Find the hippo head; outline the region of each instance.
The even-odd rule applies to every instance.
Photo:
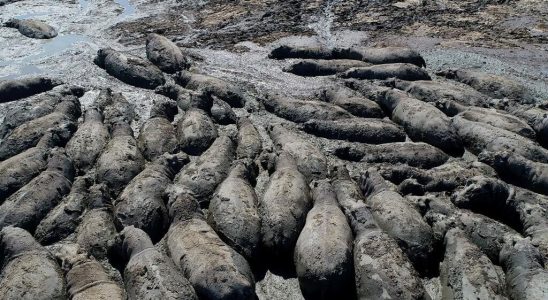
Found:
[[[87,262],[89,259],[87,252],[83,249],[76,243],[63,243],[54,253],[55,257],[61,262],[61,267],[65,270],[69,270],[77,265]]]
[[[122,242],[122,250],[128,259],[129,258],[133,257],[141,252],[146,249],[153,248],[153,244],[150,238],[147,233],[140,229],[133,226],[126,226],[120,233],[119,235]]]
[[[156,159],[155,163],[159,165],[163,166],[170,176],[175,176],[180,170],[184,166],[189,162],[189,156],[182,152],[176,153],[178,154],[173,154],[165,153]]]
[[[178,90],[176,86],[172,84],[165,84],[155,88],[155,90],[154,90],[156,94],[162,95],[172,99],[177,99],[178,94]]]
[[[174,118],[178,111],[177,103],[174,101],[170,99],[161,99],[154,101],[150,114],[150,118],[158,117],[162,117],[167,119],[171,121],[173,121]]]
[[[173,222],[180,222],[189,220],[193,218],[204,218],[202,211],[200,209],[200,205],[196,199],[189,191],[173,189],[167,193],[171,193],[168,198],[169,199],[167,204],[169,215]]]
[[[57,79],[46,77],[41,77],[40,80],[41,85],[46,86],[53,87],[58,86],[63,84],[63,81],[59,80],[61,79]]]
[[[116,51],[111,48],[103,48],[98,50],[96,58],[94,59],[94,63],[100,67],[103,68],[105,67],[105,60],[107,56],[115,52]]]
[[[445,77],[449,79],[453,79],[456,78],[457,70],[455,69],[446,69],[448,70],[440,71],[435,73],[436,75]]]
[[[80,102],[79,102],[78,98],[74,97],[67,97],[67,99],[63,101],[56,105],[55,111],[62,113],[68,117],[72,120],[77,120],[81,115],[82,114]]]
[[[174,75],[174,77],[177,82],[178,83],[184,87],[189,83],[192,77],[192,73],[188,71],[182,70],[181,70]]]
[[[287,72],[303,76],[312,76],[318,72],[316,64],[308,61],[299,61],[299,62],[283,68],[282,71]]]
[[[348,169],[346,165],[342,163],[331,164],[329,170],[329,174],[330,178],[344,180],[351,180],[350,174]]]
[[[60,91],[60,95],[61,94],[65,96],[74,96],[78,98],[82,97],[86,91],[83,87],[75,85],[64,85]]]
[[[55,127],[48,129],[38,142],[37,147],[48,148],[48,149],[57,146],[63,147],[68,141],[77,128],[75,122],[63,122]]]
[[[529,239],[516,237],[504,237],[504,243],[499,255],[499,258],[504,267],[508,269],[513,266],[517,266],[526,270],[538,269],[542,269],[543,261],[542,255]]]
[[[267,56],[271,59],[277,59],[281,57],[285,57],[291,52],[292,48],[286,45],[282,45],[272,50],[271,53]]]
[[[149,33],[146,38],[146,45],[150,45],[148,44],[153,40],[161,37],[161,36],[155,33]]]
[[[506,162],[511,154],[510,152],[506,151],[493,152],[491,151],[482,151],[478,156],[478,161],[479,161],[488,165],[493,166],[501,165],[505,165]]]
[[[101,184],[96,184],[90,187],[88,196],[86,200],[87,200],[88,209],[111,207],[111,202],[110,191],[106,184],[100,183]]]
[[[381,192],[389,189],[388,185],[384,179],[380,174],[376,168],[370,168],[360,174],[359,185],[365,197],[368,198],[373,196]]]
[[[249,181],[252,185],[256,185],[256,177],[258,176],[259,168],[258,164],[260,161],[255,162],[251,159],[247,158],[238,159],[233,161],[231,169],[231,174],[239,176]]]
[[[4,24],[5,27],[14,28],[18,28],[19,24],[19,21],[16,19],[12,19],[14,18],[10,19],[6,22]]]
[[[501,209],[501,201],[509,198],[512,193],[512,188],[502,181],[497,179],[480,175],[471,178],[466,182],[466,186],[451,196],[451,201],[460,208],[471,209],[477,211],[482,211],[484,212],[490,209],[499,208]]]
[[[40,244],[34,239],[30,233],[23,229],[11,226],[6,226],[8,227],[4,227],[0,233],[0,247],[4,265],[15,256],[28,251],[36,250],[40,248]]]

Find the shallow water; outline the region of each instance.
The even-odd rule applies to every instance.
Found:
[[[25,65],[21,67],[20,67],[18,73],[6,76],[0,77],[0,80],[5,80],[14,79],[20,76],[27,75],[38,74],[43,73],[43,70],[39,68],[34,65]]]
[[[127,0],[114,0],[115,2],[121,6],[122,6],[123,10],[122,14],[118,16],[118,18],[119,20],[129,16],[133,14],[135,11],[135,7]]]
[[[77,43],[89,41],[89,39],[85,36],[77,34],[70,34],[68,35],[58,36],[47,43],[43,45],[41,51],[38,53],[25,58],[23,61],[40,60],[49,56],[59,54],[66,50],[70,48]]]
[[[0,62],[0,67],[13,66],[13,71],[4,76],[0,74],[0,80],[11,79],[27,75],[44,73],[44,70],[38,66],[49,58],[59,56],[64,52],[75,48],[76,45],[82,43],[94,43],[93,39],[85,34],[80,34],[72,33],[64,35],[60,33],[57,37],[45,41],[37,52],[31,53],[27,56],[14,60],[6,60]],[[119,22],[135,13],[135,8],[129,0],[112,0],[122,7],[122,11],[119,15],[115,17],[115,23]],[[29,19],[34,18],[39,19],[52,15],[53,11],[49,9],[50,10],[17,15],[13,18],[20,19]],[[85,14],[90,6],[90,0],[78,0],[79,9],[79,14]]]
[[[25,14],[14,16],[15,19],[28,19],[40,17],[49,15],[51,12],[52,11],[48,11],[44,12],[38,12]]]
[[[12,79],[21,76],[33,74],[38,74],[44,72],[36,65],[49,57],[58,55],[71,48],[76,44],[89,41],[89,39],[85,36],[77,34],[69,34],[67,35],[60,35],[53,39],[45,40],[45,42],[42,46],[39,52],[30,55],[18,60],[11,60],[0,62],[0,66],[7,66],[11,65],[20,66],[18,72],[14,74],[10,74],[6,76],[0,77],[0,79]]]
[[[79,5],[81,10],[86,10],[89,6],[89,0],[79,0]]]

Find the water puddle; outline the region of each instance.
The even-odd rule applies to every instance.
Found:
[[[0,80],[11,79],[27,75],[43,73],[45,71],[38,67],[38,64],[50,57],[57,56],[66,51],[73,48],[80,43],[91,42],[90,38],[84,35],[78,34],[68,34],[66,35],[61,35],[49,40],[45,40],[40,49],[37,53],[25,57],[21,59],[11,60],[0,62],[0,67],[13,66],[18,70],[6,76],[0,76]],[[112,0],[122,7],[122,12],[116,17],[115,21],[119,22],[135,13],[135,7],[131,4],[129,0]],[[26,19],[37,18],[51,14],[51,10],[49,11],[35,12],[14,16],[18,19]],[[90,0],[78,0],[79,9],[80,13],[84,13],[90,8]]]
[[[89,0],[78,0],[79,6],[80,6],[80,10],[86,10],[89,6]]]
[[[24,14],[15,16],[14,18],[17,19],[30,19],[38,17],[46,16],[50,14],[51,12],[52,11],[49,11],[45,12],[39,12]]]
[[[47,57],[55,55],[64,51],[68,49],[72,48],[72,46],[78,43],[83,42],[89,41],[89,39],[85,36],[77,34],[70,34],[68,35],[58,36],[42,46],[42,48],[40,52],[34,55],[32,55],[24,59],[26,61],[36,60],[40,60]]]
[[[122,6],[123,9],[122,14],[121,13],[118,17],[119,21],[121,19],[123,19],[131,15],[135,12],[135,7],[127,0],[114,0],[115,2],[121,6]]]
[[[38,74],[43,73],[43,70],[33,65],[25,65],[20,68],[18,73],[6,76],[0,77],[0,80],[7,80],[14,79],[20,76],[27,75]]]
[[[11,65],[17,65],[21,66],[18,73],[9,75],[4,77],[0,77],[0,79],[8,79],[26,75],[43,73],[43,71],[34,64],[41,61],[42,61],[52,56],[55,56],[71,48],[79,43],[90,41],[86,36],[75,34],[70,34],[68,35],[61,35],[46,41],[42,46],[39,52],[35,54],[27,56],[19,60],[11,60],[0,63],[0,67]]]

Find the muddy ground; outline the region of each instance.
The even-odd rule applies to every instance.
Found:
[[[425,59],[430,74],[442,69],[463,67],[476,68],[493,74],[503,74],[526,85],[535,95],[539,102],[548,100],[548,5],[545,0],[468,0],[464,1],[430,0],[386,1],[371,0],[285,1],[263,0],[236,1],[176,0],[90,0],[68,1],[39,0],[35,1],[22,1],[0,7],[0,22],[12,18],[33,18],[45,21],[59,30],[59,36],[51,41],[26,38],[13,29],[0,26],[0,80],[17,78],[39,74],[61,79],[66,82],[80,85],[90,90],[81,100],[85,107],[96,97],[100,88],[110,87],[123,93],[129,101],[137,105],[138,118],[132,126],[137,130],[147,117],[153,100],[162,97],[149,90],[136,88],[116,80],[92,62],[98,48],[109,47],[144,57],[144,37],[151,32],[160,33],[174,40],[192,58],[195,70],[244,85],[250,103],[247,110],[240,109],[235,112],[239,115],[249,115],[264,137],[266,145],[270,144],[264,127],[270,123],[286,121],[259,110],[256,98],[273,91],[300,97],[309,97],[320,88],[335,83],[332,77],[303,78],[281,71],[291,60],[279,61],[267,59],[268,52],[279,44],[320,44],[330,46],[408,46],[419,51]],[[297,299],[301,297],[296,279],[287,279],[268,273],[256,289],[263,299]],[[306,136],[325,149],[334,141]],[[429,280],[432,296],[437,295],[435,279]],[[17,103],[0,104],[0,122],[6,107]],[[264,173],[258,184],[259,193],[266,180]]]

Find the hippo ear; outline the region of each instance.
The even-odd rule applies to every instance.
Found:
[[[72,265],[82,258],[84,254],[82,250],[78,245],[74,243],[68,243],[64,244],[61,244],[60,247],[53,251],[53,255],[63,270],[67,271],[71,269]]]
[[[425,193],[425,189],[424,185],[420,184],[415,178],[407,178],[398,185],[397,190],[401,195],[424,195]]]
[[[441,111],[445,111],[446,107],[448,103],[449,102],[445,99],[439,99],[433,103],[435,107],[441,110]]]
[[[180,152],[176,154],[164,154],[167,160],[168,165],[172,172],[176,173],[180,171],[180,169],[190,161],[188,155],[183,152]]]
[[[156,94],[163,95],[169,97],[168,90],[169,84],[163,84],[165,85],[161,85],[155,88],[154,91]]]
[[[495,152],[487,151],[482,151],[478,156],[478,161],[479,161],[486,164],[491,166],[496,163],[498,159],[496,158],[501,158],[501,156],[496,154]]]
[[[395,88],[395,84],[398,79],[396,78],[390,78],[388,79],[387,79],[382,82],[385,86],[393,88]]]
[[[508,263],[508,261],[512,259],[511,257],[516,253],[522,254],[522,255],[517,256],[521,258],[524,257],[523,253],[527,253],[528,259],[540,261],[542,260],[538,251],[535,246],[532,245],[530,238],[523,238],[518,236],[512,235],[505,235],[500,238],[502,242],[502,248],[499,254],[499,260],[504,263],[504,262]]]
[[[380,174],[376,168],[370,168],[360,174],[359,184],[363,194],[366,198],[373,196],[378,193],[389,188],[383,177]]]
[[[99,49],[96,56],[94,60],[94,63],[98,66],[102,68],[105,68],[105,62],[106,54],[104,49]]]
[[[507,151],[501,151],[503,152],[499,152],[495,153],[494,162],[496,164],[505,164],[507,163],[510,156],[515,155],[514,151],[511,152]]]

